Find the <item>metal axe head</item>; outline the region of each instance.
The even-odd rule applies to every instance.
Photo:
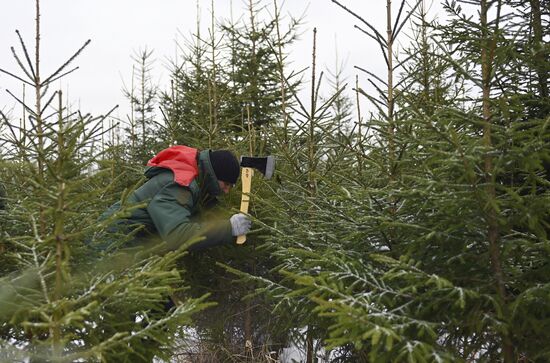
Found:
[[[275,167],[275,159],[273,156],[261,157],[254,157],[242,156],[240,164],[241,167],[246,167],[253,168],[259,171],[263,174],[266,179],[270,179],[273,176]]]

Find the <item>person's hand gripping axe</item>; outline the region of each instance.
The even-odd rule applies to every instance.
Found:
[[[241,172],[242,190],[240,213],[235,215],[231,218],[231,222],[234,232],[233,234],[237,236],[236,244],[243,244],[246,240],[246,234],[239,232],[244,231],[248,231],[250,227],[250,221],[244,214],[248,213],[250,198],[250,194],[253,174],[255,169],[261,172],[266,179],[270,179],[274,174],[275,160],[273,156],[261,157],[248,157],[242,156],[240,165],[242,168]]]

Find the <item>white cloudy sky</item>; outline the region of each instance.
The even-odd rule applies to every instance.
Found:
[[[118,117],[125,118],[128,106],[122,94],[123,82],[130,83],[132,65],[131,54],[146,47],[154,51],[155,65],[155,78],[162,88],[166,88],[167,66],[176,54],[176,40],[183,41],[182,34],[188,36],[197,26],[197,2],[193,0],[41,0],[41,71],[43,75],[51,73],[88,39],[93,40],[75,63],[81,68],[56,84],[68,94],[72,104],[84,111],[98,116],[119,103]],[[385,76],[383,61],[377,45],[354,27],[358,21],[328,0],[288,0],[282,5],[283,13],[297,17],[305,13],[304,23],[301,28],[302,36],[290,53],[296,69],[310,66],[311,60],[312,28],[317,27],[318,68],[334,68],[337,53],[341,61],[346,58],[348,82],[353,83],[357,71],[352,67],[356,64]],[[22,76],[9,48],[13,45],[22,56],[15,29],[20,31],[30,51],[34,55],[35,0],[2,0],[2,12],[0,24],[0,68]],[[385,0],[340,0],[383,32],[385,28]],[[16,117],[20,114],[19,108],[7,93],[6,88],[20,96],[22,87],[20,82],[13,82],[7,75],[0,73],[0,109]],[[229,18],[232,2],[234,17],[238,17],[248,0],[213,0],[217,18]],[[201,0],[199,3],[203,29],[209,25],[211,0]],[[271,11],[273,1],[264,1]]]

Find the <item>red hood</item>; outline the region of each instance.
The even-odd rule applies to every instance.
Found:
[[[147,166],[154,167],[158,167],[170,169],[174,174],[174,181],[178,184],[184,186],[189,186],[192,181],[197,177],[199,173],[197,157],[199,151],[196,149],[181,145],[176,145],[161,151],[154,157],[148,161]]]

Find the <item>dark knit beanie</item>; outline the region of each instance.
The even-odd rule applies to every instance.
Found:
[[[217,179],[231,184],[235,184],[236,183],[240,173],[240,168],[239,163],[233,153],[227,150],[218,150],[214,151],[210,151],[210,160]]]

